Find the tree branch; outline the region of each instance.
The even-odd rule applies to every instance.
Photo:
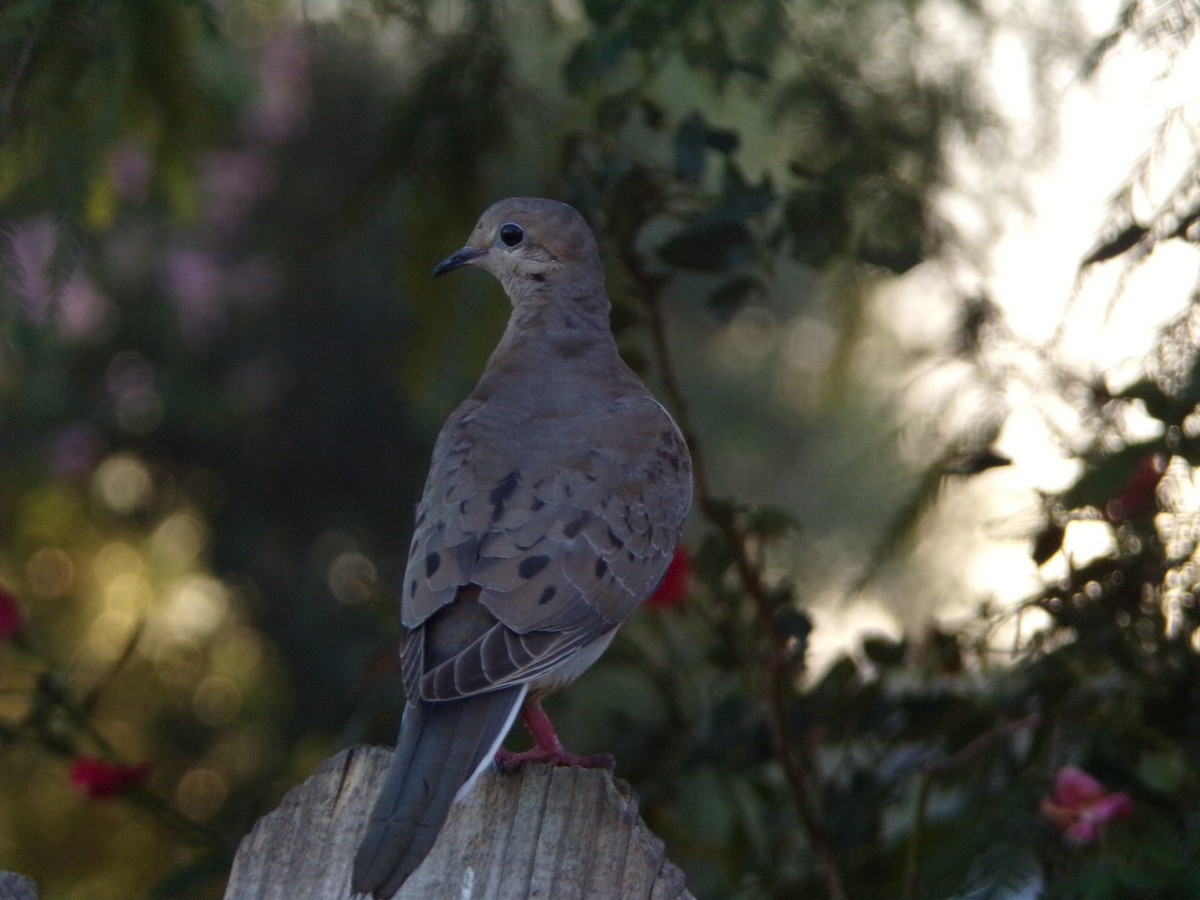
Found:
[[[819,773],[803,742],[796,739],[789,726],[786,700],[793,687],[790,663],[793,655],[786,636],[777,625],[769,591],[751,557],[750,536],[712,493],[699,441],[691,426],[687,402],[673,367],[662,307],[662,296],[669,279],[647,270],[632,238],[642,223],[636,216],[630,233],[619,236],[621,260],[635,284],[637,295],[646,310],[648,329],[663,390],[673,410],[692,456],[695,502],[701,513],[719,532],[733,554],[735,572],[745,593],[752,599],[760,630],[767,643],[762,701],[772,750],[781,767],[794,805],[819,864],[831,900],[844,900],[846,893],[834,845],[819,816]]]

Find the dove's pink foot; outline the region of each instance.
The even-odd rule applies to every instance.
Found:
[[[534,740],[534,748],[516,754],[501,747],[495,755],[496,766],[503,772],[511,772],[528,763],[548,763],[559,766],[612,769],[615,765],[615,759],[609,754],[575,755],[564,749],[547,714],[537,700],[527,700],[523,705],[520,713],[522,722]]]

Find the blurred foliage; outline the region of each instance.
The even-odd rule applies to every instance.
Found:
[[[0,7],[0,582],[23,606],[18,632],[0,643],[0,866],[35,875],[46,898],[217,897],[237,839],[321,758],[347,742],[392,739],[401,699],[393,596],[433,435],[492,347],[506,311],[483,278],[434,289],[427,274],[492,198],[526,192],[564,197],[589,215],[609,263],[618,338],[686,427],[698,466],[690,593],[635,617],[590,674],[550,703],[572,745],[612,749],[697,897],[1188,897],[1200,894],[1200,717],[1194,465],[1200,380],[1193,305],[1163,329],[1143,379],[1123,388],[1058,381],[1083,424],[1069,450],[1080,462],[1075,484],[1046,502],[1029,550],[1044,585],[1017,608],[982,607],[967,622],[914,625],[902,639],[873,633],[819,672],[809,668],[813,579],[835,542],[854,558],[857,591],[909,550],[946,485],[1008,464],[992,444],[1009,409],[989,400],[960,424],[923,430],[921,463],[904,472],[851,453],[895,446],[903,413],[854,362],[878,314],[873,291],[954,250],[958,238],[937,211],[956,147],[1003,155],[1004,129],[977,80],[977,56],[945,47],[933,9],[983,45],[999,26],[976,2],[637,0],[519,3],[383,0],[341,3],[314,21],[303,4],[55,0]],[[1133,816],[1087,846],[1069,846],[1037,810],[1066,762],[1133,798]],[[1003,314],[976,292],[957,298],[957,332],[932,363],[984,368]],[[1167,215],[1122,225],[1084,261],[1090,267],[1167,239],[1193,240],[1184,188]],[[783,330],[827,362],[771,387],[729,360],[758,359]],[[71,760],[98,759],[140,776],[109,799],[71,791]],[[1101,66],[1105,45],[1150,33],[1142,4],[1129,3],[1114,33],[1084,63]],[[1086,559],[1070,549],[1082,530],[1104,539]],[[772,485],[771,506],[747,496],[764,472]]]
[[[1159,246],[1173,241],[1200,242],[1200,148],[1195,139],[1198,116],[1185,87],[1184,99],[1168,109],[1134,169],[1113,194],[1101,232],[1103,237],[1084,260],[1086,267],[1120,257],[1134,264],[1144,260]],[[1123,45],[1134,44],[1157,50],[1162,60],[1160,78],[1192,78],[1183,63],[1196,52],[1200,10],[1194,2],[1161,3],[1127,0],[1121,7],[1116,23],[1097,43],[1086,61],[1085,72],[1094,72]],[[1163,172],[1159,164],[1166,154],[1179,146],[1184,148],[1175,172]],[[1170,178],[1168,190],[1159,198],[1154,182]]]

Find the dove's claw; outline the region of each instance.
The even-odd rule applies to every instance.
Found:
[[[521,707],[521,720],[535,741],[535,746],[529,750],[515,753],[500,747],[495,756],[495,763],[501,772],[512,772],[524,765],[532,763],[546,763],[558,766],[613,769],[616,761],[611,754],[603,753],[584,755],[573,754],[564,749],[548,716],[538,700],[527,700]]]

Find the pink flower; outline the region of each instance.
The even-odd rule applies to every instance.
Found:
[[[670,609],[682,604],[690,590],[691,558],[685,547],[679,545],[657,589],[646,601],[647,606],[659,609]]]
[[[1166,459],[1160,454],[1150,454],[1141,460],[1137,468],[1117,493],[1105,506],[1104,514],[1109,521],[1114,522],[1152,519],[1158,508],[1157,487],[1162,478],[1166,468]]]
[[[1064,766],[1058,773],[1053,797],[1044,798],[1040,805],[1040,812],[1049,822],[1061,831],[1067,843],[1077,847],[1096,841],[1108,823],[1126,819],[1133,813],[1132,801],[1126,793],[1111,793],[1090,775],[1073,766]]]
[[[23,626],[24,620],[23,612],[16,598],[4,587],[0,584],[0,641],[9,640],[18,634]]]
[[[125,765],[91,757],[78,757],[72,764],[70,772],[71,786],[92,798],[105,798],[113,796],[139,784],[148,778],[153,768],[152,764],[146,762],[133,765]]]

